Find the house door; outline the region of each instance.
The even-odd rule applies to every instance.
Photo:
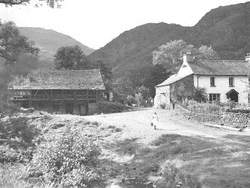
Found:
[[[65,108],[66,115],[67,114],[73,114],[73,103],[66,103]]]
[[[230,101],[238,102],[238,94],[239,94],[236,90],[232,89],[230,91],[226,93],[228,99],[232,100]]]

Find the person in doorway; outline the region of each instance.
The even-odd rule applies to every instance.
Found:
[[[154,130],[156,130],[159,120],[159,118],[156,112],[154,112],[152,119],[151,126],[153,126]]]

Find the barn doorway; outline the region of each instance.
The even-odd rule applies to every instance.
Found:
[[[226,93],[227,99],[230,99],[231,101],[238,102],[238,96],[239,94],[236,90],[232,89]]]
[[[67,114],[73,114],[73,110],[74,106],[73,103],[66,103],[65,108],[66,115]]]

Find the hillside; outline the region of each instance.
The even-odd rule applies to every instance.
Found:
[[[74,39],[67,35],[57,32],[53,30],[49,30],[41,28],[24,27],[20,27],[19,29],[21,33],[22,34],[27,37],[32,41],[34,41],[36,46],[40,48],[40,56],[42,59],[51,61],[56,52],[58,48],[64,46],[79,45],[82,49],[86,55],[88,55],[94,51],[94,50],[86,46]]]
[[[162,23],[152,23],[139,26],[123,33],[102,48],[89,55],[89,57],[92,61],[96,61],[100,60],[112,67],[116,79],[123,76],[130,70],[138,70],[143,68],[152,66],[152,51],[162,44],[172,40],[182,39],[197,46],[204,45],[212,46],[219,54],[223,59],[233,59],[244,58],[245,53],[250,51],[250,2],[221,7],[214,9],[209,12],[193,27],[184,27],[179,25]]]

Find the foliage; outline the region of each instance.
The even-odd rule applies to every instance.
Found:
[[[64,131],[62,135],[58,135],[58,137],[53,137],[53,139],[42,142],[39,146],[33,158],[31,165],[31,171],[30,169],[31,176],[42,176],[46,183],[53,183],[60,184],[64,186],[89,187],[91,184],[101,180],[101,176],[98,172],[98,158],[100,154],[100,150],[93,140],[82,135],[77,131],[69,128]]]
[[[35,147],[35,143],[34,141],[38,136],[41,133],[38,129],[33,126],[29,125],[28,120],[27,118],[15,118],[11,117],[6,121],[0,121],[0,163],[9,162],[15,162],[17,161],[22,162],[26,162],[30,160],[32,156],[32,151]]]
[[[149,88],[144,87],[146,86],[141,86],[137,88],[136,89],[135,100],[137,104],[137,106],[139,106],[143,107],[150,106],[151,100],[152,98],[150,96],[150,92]]]
[[[158,50],[153,51],[153,63],[154,65],[159,64],[165,64],[172,65],[176,65],[180,58],[184,52],[187,48],[191,48],[192,47],[188,46],[186,42],[182,40],[174,40],[160,46],[159,46]]]
[[[130,95],[128,95],[127,98],[126,103],[130,106],[136,105],[137,102],[134,96]]]
[[[7,88],[9,83],[13,76],[21,74],[25,74],[31,70],[37,67],[38,60],[36,56],[38,52],[38,49],[34,47],[32,43],[25,37],[20,34],[18,29],[13,22],[1,23],[0,21],[0,61],[0,65],[2,69],[0,72],[0,85],[1,89],[0,96],[0,111],[6,110],[9,105],[7,101],[9,94]]]
[[[117,79],[114,84],[114,95],[115,99],[126,100],[126,97],[129,95],[133,95],[135,92],[135,87],[134,89],[133,84],[129,77],[124,77]]]
[[[201,46],[198,50],[194,45],[190,44],[187,44],[185,41],[181,40],[174,40],[160,46],[157,50],[153,51],[153,63],[154,65],[159,64],[167,65],[170,69],[176,66],[180,62],[182,57],[184,53],[189,52],[197,59],[218,59],[218,55],[217,54],[212,48],[213,47]]]
[[[126,111],[130,110],[128,109],[130,108],[120,103],[116,102],[113,102],[104,101],[96,103],[98,104],[98,112],[101,113],[113,113]]]
[[[205,45],[203,45],[197,50],[201,53],[198,53],[198,59],[208,59],[210,60],[219,59],[219,55],[217,53],[211,46],[209,47]]]
[[[158,65],[154,65],[150,70],[149,76],[144,79],[142,85],[143,85],[148,88],[149,88],[150,96],[153,97],[155,96],[155,86],[161,83],[167,79],[170,76],[171,72],[165,68],[162,64],[156,64]]]
[[[25,37],[21,35],[18,29],[13,22],[9,22],[3,23],[0,22],[0,57],[1,57],[5,60],[5,64],[14,64],[17,60],[21,54],[28,53],[36,55],[37,54],[39,50],[37,48],[33,47],[32,43]]]
[[[11,98],[11,93],[8,89],[9,83],[14,77],[18,77],[27,75],[28,73],[37,68],[40,61],[39,61],[38,57],[30,54],[20,54],[16,61],[16,63],[9,65],[3,65],[3,68],[0,72],[0,89],[1,87],[0,96],[0,112],[5,112],[9,111],[10,112],[17,109],[14,104],[9,103],[8,100],[10,96]]]
[[[189,101],[188,102],[188,109],[192,111],[193,112],[197,113],[212,114],[221,114],[225,109],[221,106],[215,103],[200,103],[196,101],[191,100]]]
[[[58,49],[55,55],[55,59],[54,60],[56,69],[68,69],[73,70],[84,69],[88,68],[89,64],[87,59],[84,53],[80,47],[76,45],[77,46],[68,46],[62,47]]]
[[[206,102],[207,100],[207,94],[205,89],[203,88],[194,88],[194,90],[193,99],[198,102]]]
[[[137,93],[140,93],[143,99],[146,100],[150,97],[150,94],[149,89],[144,86],[141,86],[137,88]]]
[[[195,178],[189,175],[188,175],[181,173],[181,171],[172,165],[170,164],[165,164],[162,171],[162,178],[157,182],[156,186],[159,188],[169,188],[176,187],[195,188],[201,188],[202,186],[202,184]]]
[[[23,180],[22,181],[22,177],[27,175],[27,171],[25,166],[22,164],[0,164],[0,187],[5,188],[9,188],[13,187],[18,188],[30,187],[29,183],[28,183]]]

